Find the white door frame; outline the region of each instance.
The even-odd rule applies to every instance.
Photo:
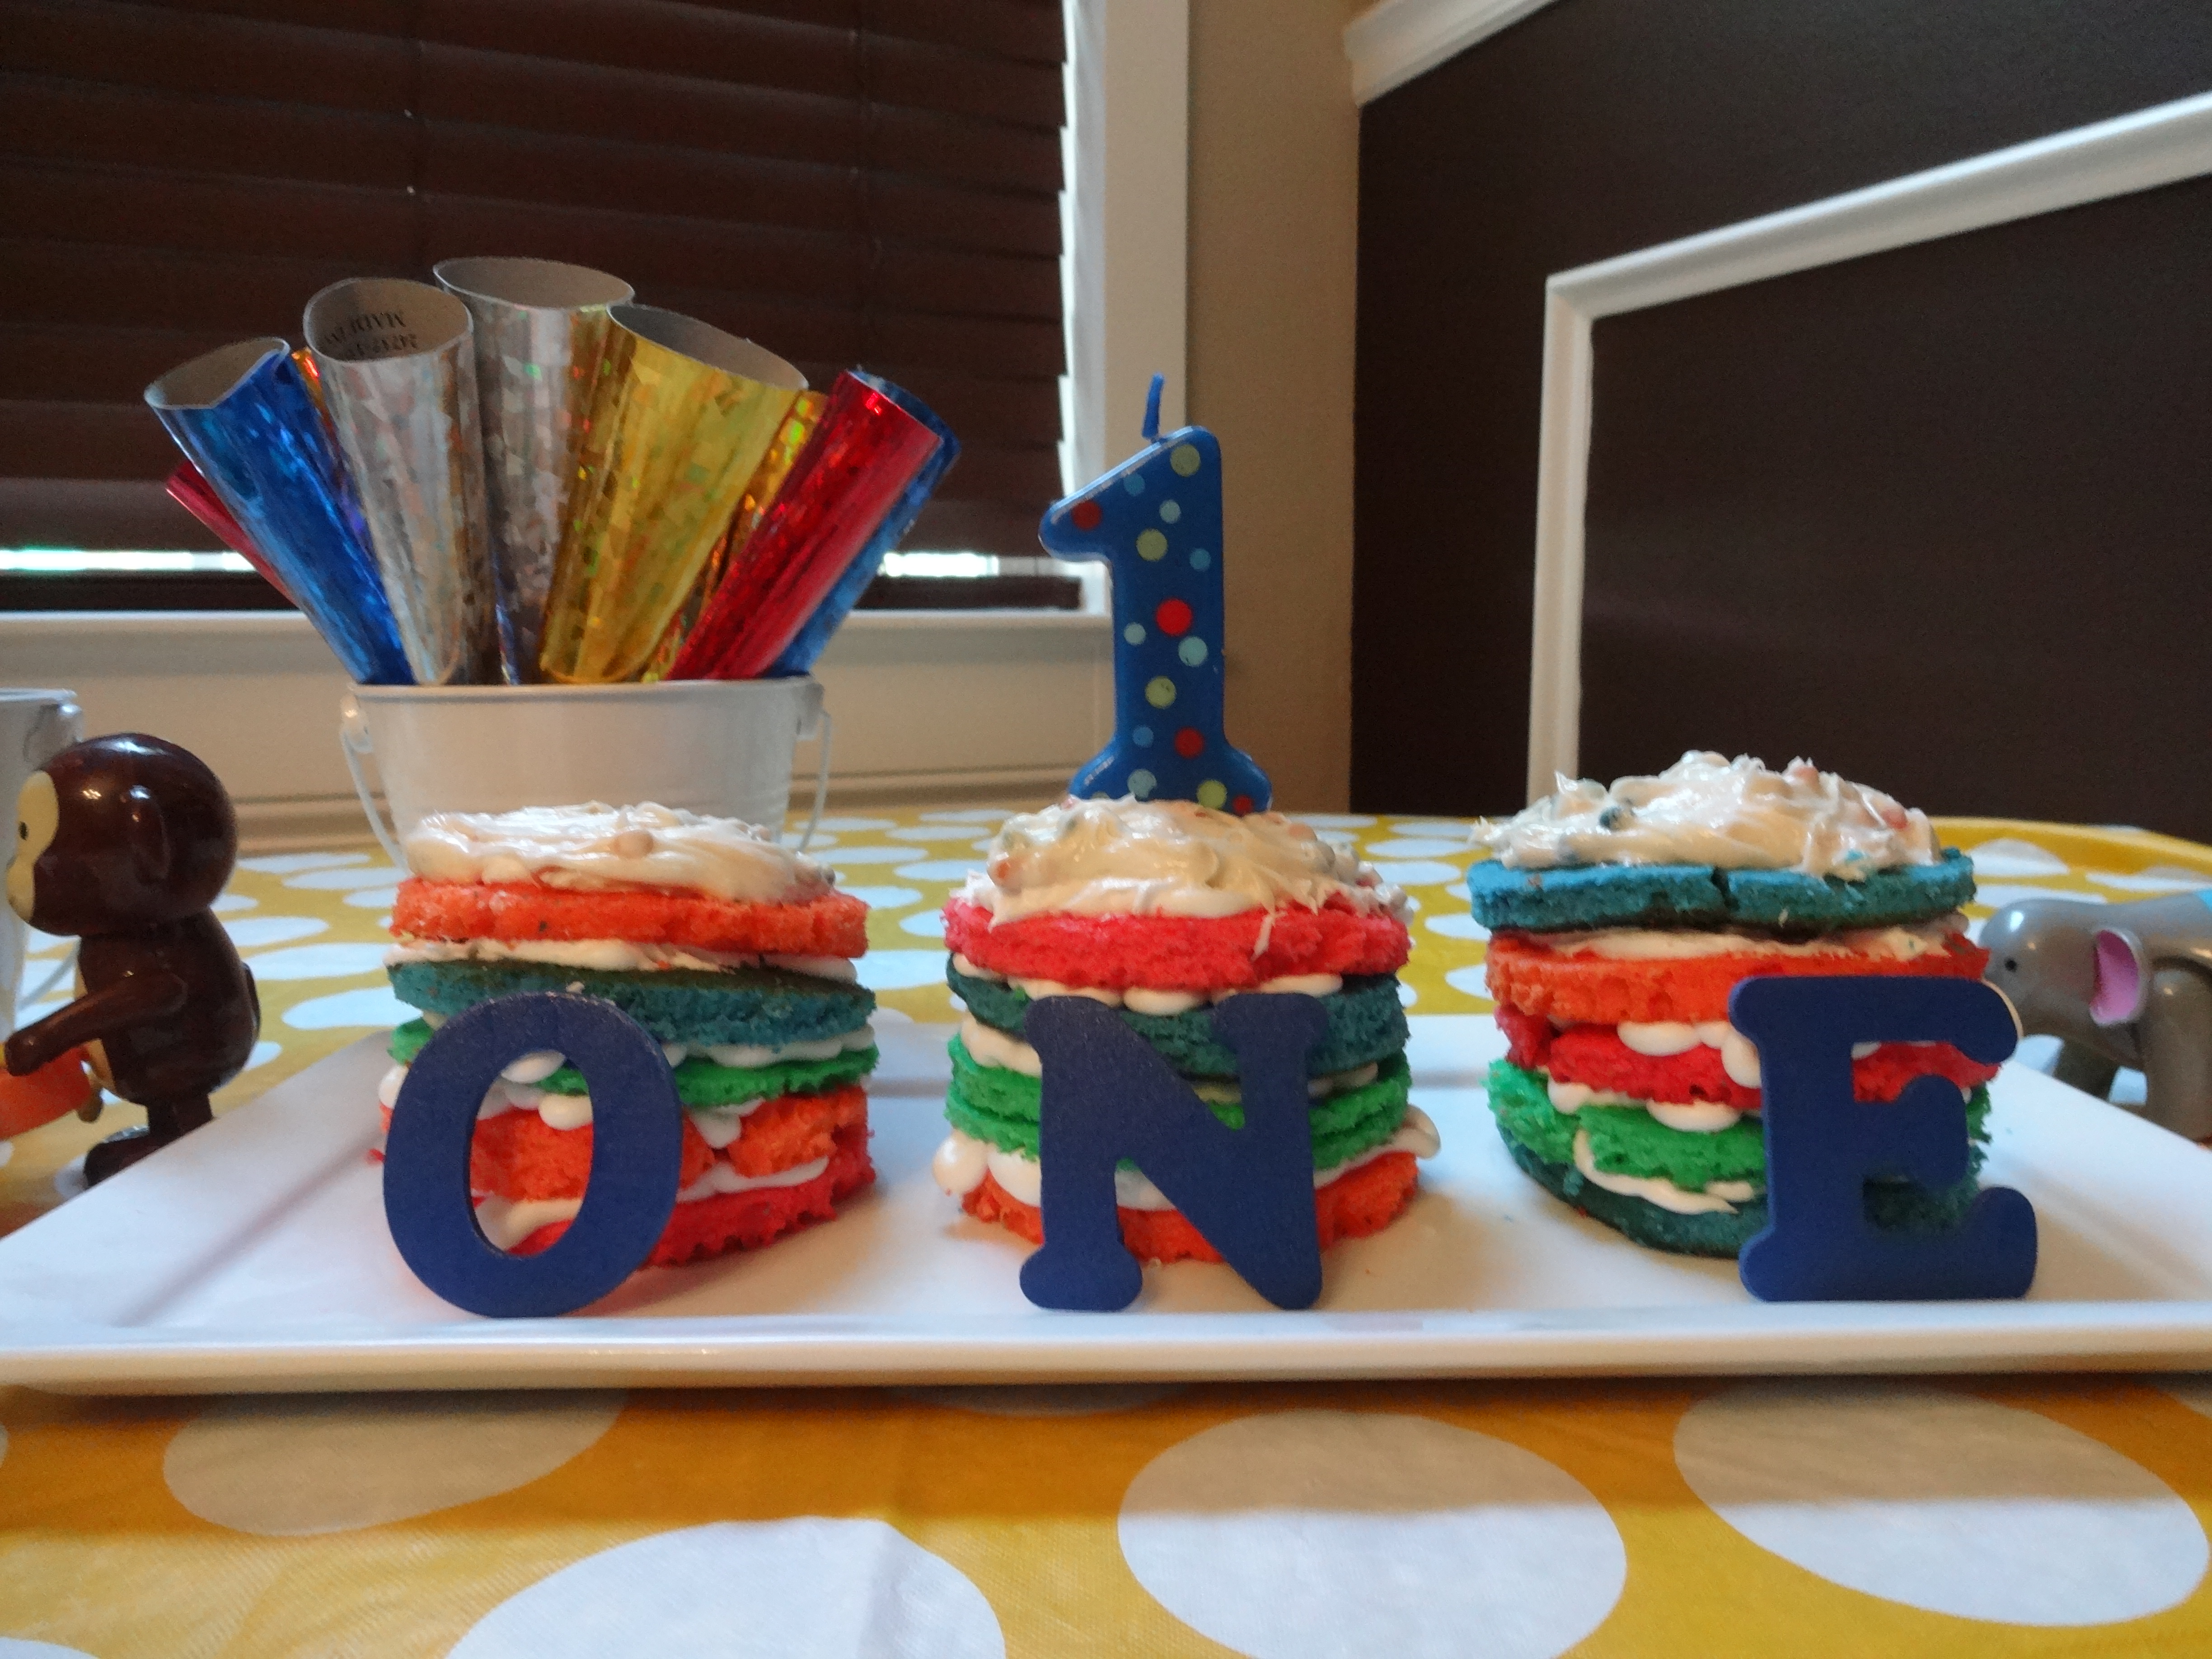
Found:
[[[1554,774],[1577,775],[1585,513],[1593,405],[1592,325],[1597,319],[2138,191],[2212,173],[2212,93],[2160,106],[1556,274],[1547,279],[1535,559],[1528,775],[1530,800],[1551,791]]]

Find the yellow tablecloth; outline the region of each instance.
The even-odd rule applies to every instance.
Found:
[[[1911,1382],[1519,1382],[162,1401],[76,1401],[18,1388],[0,1396],[0,1657],[315,1654],[989,1655],[2005,1655],[2212,1653],[2206,1522],[2212,1517],[2212,1381],[2031,1378]],[[261,983],[265,1042],[218,1106],[233,1105],[395,1017],[376,962],[394,873],[368,848],[247,860],[223,911]],[[823,854],[874,906],[868,974],[890,1018],[949,1018],[934,915],[998,812],[852,814],[825,820]],[[1946,837],[1975,851],[1986,901],[2057,890],[2120,900],[2212,876],[2212,850],[2138,834],[1958,820]],[[1464,914],[1462,823],[1344,816],[1315,821],[1358,846],[1417,899],[1413,1014],[1481,1012],[1481,937]],[[114,1108],[97,1127],[68,1121],[18,1139],[0,1176],[0,1225],[16,1226],[60,1200],[72,1158],[133,1114]]]

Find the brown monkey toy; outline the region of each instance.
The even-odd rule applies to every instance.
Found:
[[[77,1000],[6,1040],[6,1070],[22,1077],[82,1044],[88,1048],[94,1076],[110,1092],[146,1109],[147,1124],[96,1144],[85,1158],[87,1183],[96,1182],[210,1120],[210,1095],[244,1068],[259,1031],[255,982],[210,908],[231,873],[236,853],[235,818],[228,795],[211,771],[188,750],[148,735],[122,734],[90,739],[64,750],[32,775],[19,795],[16,840],[5,881],[9,908],[37,930],[80,938]]]

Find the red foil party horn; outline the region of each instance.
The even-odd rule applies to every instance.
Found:
[[[744,560],[717,587],[678,658],[670,678],[756,678],[769,668],[806,622],[939,447],[937,434],[893,400],[848,373],[834,384],[816,431],[797,458],[750,543]]]
[[[231,550],[240,555],[290,604],[298,605],[288,587],[192,462],[185,461],[170,475],[165,486],[168,494]]]

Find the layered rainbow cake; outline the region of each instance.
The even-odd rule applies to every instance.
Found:
[[[1308,1059],[1316,1207],[1322,1245],[1380,1231],[1404,1210],[1417,1185],[1417,1159],[1437,1151],[1436,1129],[1408,1097],[1405,1020],[1396,975],[1410,952],[1404,896],[1352,854],[1279,813],[1239,817],[1183,801],[1070,800],[1006,822],[990,844],[985,866],[945,908],[949,985],[967,1012],[951,1048],[952,1074],[945,1106],[951,1132],[934,1159],[938,1182],[971,1215],[1041,1243],[1039,1127],[1042,1065],[1021,1034],[1025,1011],[1035,998],[1075,994],[1108,1005],[1231,1127],[1242,1126],[1235,1056],[1212,1033],[1211,1006],[1243,992],[1300,992],[1317,997],[1328,1016],[1327,1035]],[[1218,1255],[1141,1172],[1125,1166],[1116,1176],[1124,1242],[1140,1261],[1220,1260]]]
[[[1971,863],[1942,846],[1924,814],[1800,760],[1776,773],[1753,759],[1693,752],[1658,775],[1570,783],[1514,817],[1477,827],[1475,840],[1494,855],[1468,872],[1474,916],[1492,932],[1486,977],[1509,1051],[1489,1072],[1489,1103],[1508,1150],[1524,1172],[1579,1210],[1650,1247],[1689,1254],[1731,1256],[1768,1224],[1759,1054],[1729,1023],[1729,994],[1741,980],[1765,975],[1890,975],[1980,977],[1986,961],[1958,909],[1974,892]],[[1862,1044],[1854,1059],[1857,1098],[1887,1103],[1917,1076],[1942,1075],[1966,1091],[1973,1149],[1966,1176],[1942,1193],[1892,1181],[1867,1183],[1869,1218],[1883,1227],[1939,1226],[1956,1221],[1977,1189],[1994,1066],[1977,1066],[1948,1044]]]
[[[800,1225],[831,1218],[838,1203],[873,1180],[864,1080],[875,1066],[872,994],[858,983],[854,960],[866,951],[866,906],[835,889],[835,875],[750,824],[653,805],[589,805],[490,814],[428,817],[404,843],[410,872],[394,902],[387,969],[395,994],[421,1015],[395,1030],[380,1098],[387,1123],[412,1059],[443,1021],[479,1002],[519,992],[568,991],[611,1001],[662,1044],[685,1110],[679,1197],[650,1262],[667,1266],[766,1243]],[[507,1066],[482,1103],[471,1163],[479,1228],[494,1244],[524,1254],[550,1245],[580,1208],[591,1162],[592,1107],[583,1075],[551,1051],[526,1054]]]

